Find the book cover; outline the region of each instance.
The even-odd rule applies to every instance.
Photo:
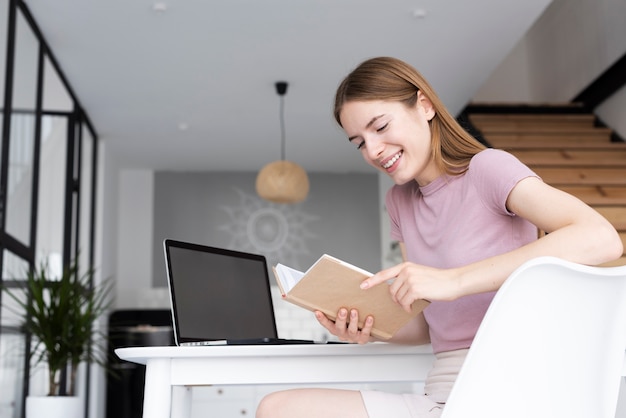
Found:
[[[365,290],[360,288],[360,282],[374,274],[324,253],[305,273],[278,263],[273,269],[283,299],[311,311],[319,310],[332,320],[336,320],[336,314],[340,308],[357,309],[359,313],[359,329],[363,326],[364,319],[369,315],[374,316],[374,325],[371,333],[375,338],[388,339],[399,329],[428,306],[429,302],[424,300],[418,300],[413,303],[411,313],[406,312],[403,308],[392,300],[387,284],[381,284]]]

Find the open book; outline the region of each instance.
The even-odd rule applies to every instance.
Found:
[[[340,308],[357,309],[359,313],[359,328],[363,327],[363,322],[368,315],[373,315],[374,323],[371,334],[375,337],[388,340],[399,329],[428,306],[429,302],[424,300],[415,301],[412,306],[412,312],[408,313],[398,304],[392,300],[387,284],[381,284],[365,290],[360,288],[360,283],[373,274],[329,255],[324,254],[304,273],[281,264],[274,265],[273,270],[282,295],[285,300],[311,311],[319,310],[332,320],[336,320],[336,315]]]

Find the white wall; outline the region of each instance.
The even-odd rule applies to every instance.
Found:
[[[154,173],[150,170],[121,170],[119,176],[119,203],[117,209],[119,221],[118,227],[117,254],[117,299],[115,305],[117,309],[160,307],[169,303],[165,289],[154,290],[152,286],[152,257],[153,239]]]
[[[530,86],[527,50],[528,45],[524,37],[515,47],[500,64],[471,100],[475,102],[486,103],[529,103],[534,101],[529,86]]]

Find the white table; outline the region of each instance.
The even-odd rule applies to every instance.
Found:
[[[430,346],[405,346],[382,343],[363,345],[343,344],[290,345],[185,347],[133,347],[116,349],[115,353],[123,360],[146,365],[143,418],[189,417],[191,408],[191,393],[189,387],[194,385],[241,384],[249,385],[264,384],[362,383],[379,382],[410,382],[423,381],[434,360]]]

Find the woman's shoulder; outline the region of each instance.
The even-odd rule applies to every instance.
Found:
[[[537,176],[532,170],[515,156],[507,151],[489,148],[480,152],[473,157],[470,163],[469,168],[466,174],[474,184],[504,184],[507,188],[511,184],[515,184],[523,178],[531,176]]]
[[[490,148],[486,148],[473,156],[470,163],[470,166],[480,164],[489,164],[501,162],[519,161],[515,156],[506,151],[500,149]]]
[[[468,171],[476,173],[482,172],[489,173],[497,173],[503,171],[507,172],[511,170],[526,170],[527,168],[517,157],[506,151],[492,148],[488,148],[473,156],[470,162]]]

